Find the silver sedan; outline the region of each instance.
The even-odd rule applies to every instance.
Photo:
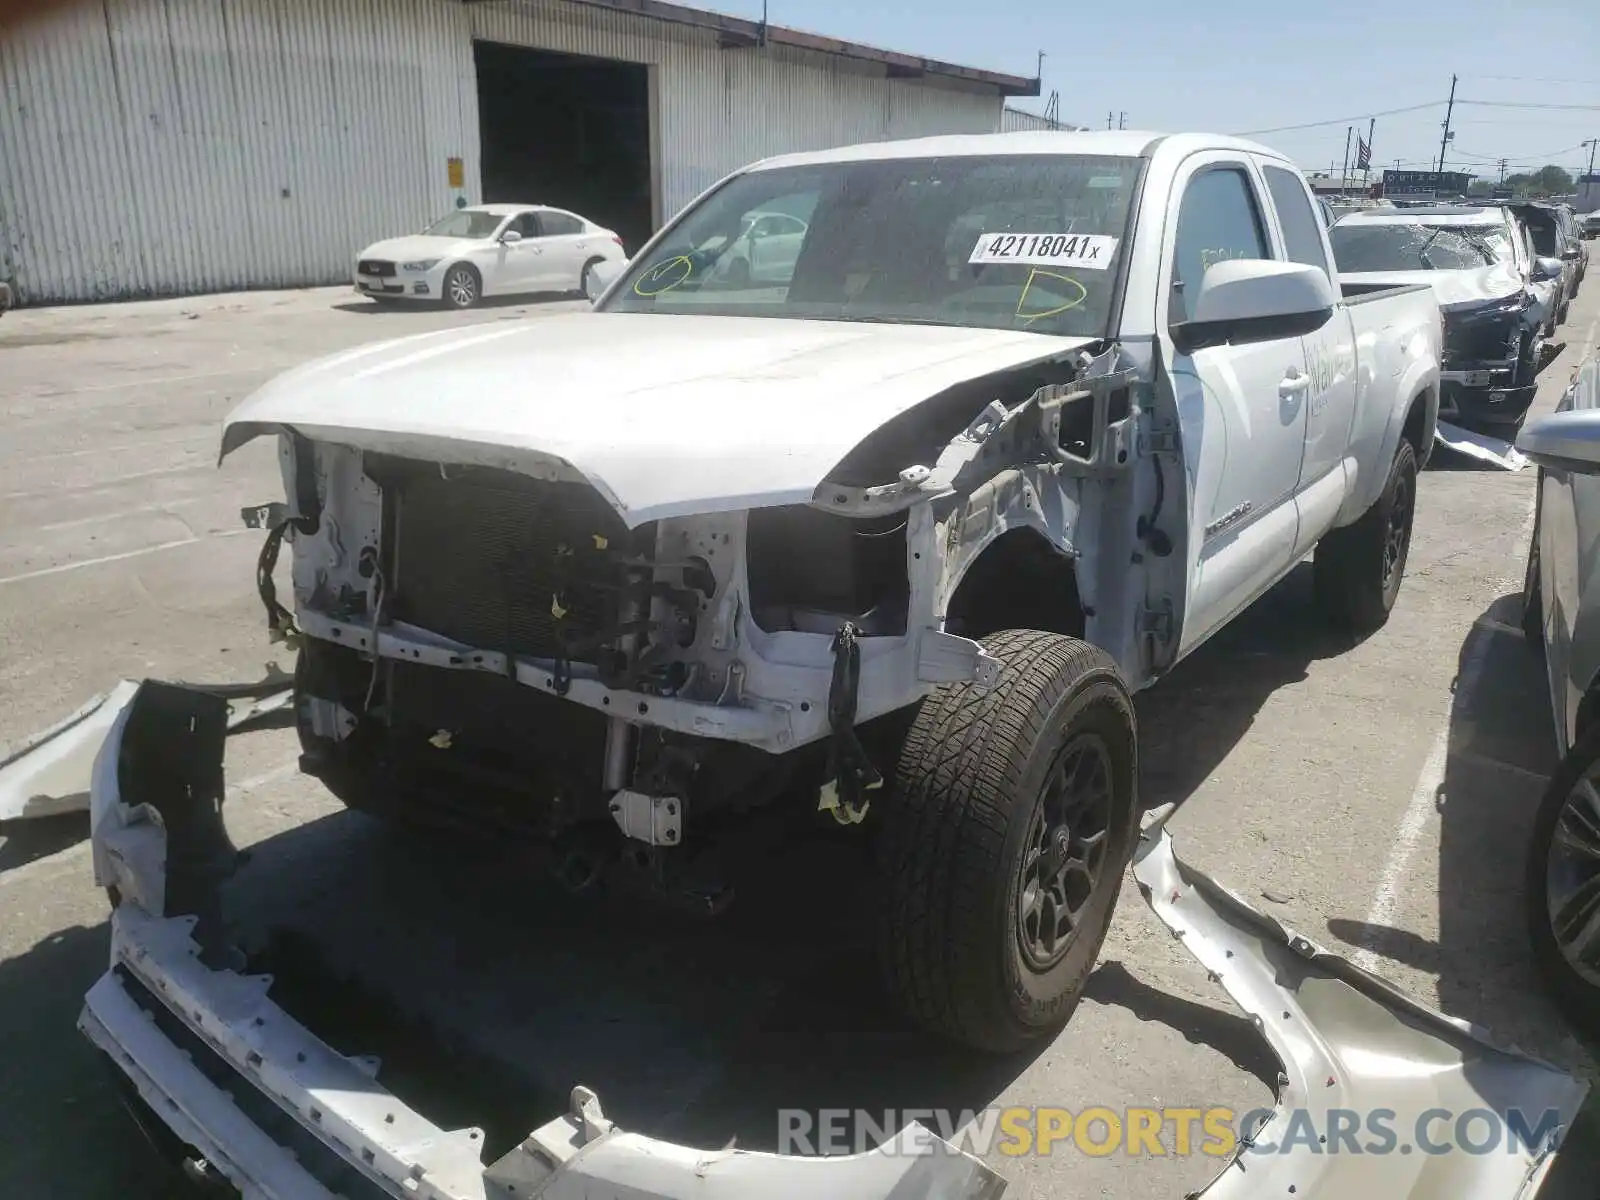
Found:
[[[1540,804],[1527,864],[1527,915],[1536,958],[1558,1000],[1576,1021],[1600,1030],[1600,484],[1600,354],[1581,364],[1555,413],[1525,425],[1516,444],[1539,468],[1538,514],[1524,585],[1523,628],[1530,640],[1543,643],[1558,747],[1563,759]]]

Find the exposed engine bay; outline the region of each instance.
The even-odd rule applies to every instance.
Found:
[[[278,430],[288,502],[245,514],[269,529],[256,576],[272,632],[300,646],[296,696],[304,767],[353,807],[551,843],[563,878],[585,885],[620,859],[662,884],[690,835],[780,799],[857,824],[894,761],[898,715],[939,683],[983,681],[997,669],[974,638],[1020,625],[1082,635],[1097,609],[1073,530],[1085,504],[1097,513],[1131,482],[1140,411],[1114,349],[1095,360],[1081,352],[963,381],[883,424],[842,459],[808,502],[629,522],[597,485],[553,458],[543,471],[428,460]],[[292,548],[293,606],[279,600],[275,572],[284,542]],[[1107,571],[1118,589],[1143,588],[1139,577]],[[1160,557],[1173,548],[1151,519],[1149,533]],[[696,884],[693,905],[715,904]]]

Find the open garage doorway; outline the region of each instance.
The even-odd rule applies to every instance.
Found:
[[[652,156],[649,68],[645,65],[479,41],[474,43],[479,108],[482,193],[485,202],[522,202],[553,205],[579,213],[620,233],[630,254],[635,253],[653,231]]]

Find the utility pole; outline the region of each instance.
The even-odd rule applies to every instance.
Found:
[[[1595,166],[1596,148],[1600,143],[1600,139],[1590,139],[1585,143],[1590,150],[1589,164],[1587,174],[1591,176],[1594,174]]]
[[[1366,151],[1363,164],[1363,192],[1370,192],[1370,178],[1371,160],[1375,130],[1375,117],[1369,119],[1369,134],[1366,143]]]
[[[1450,130],[1450,123],[1453,112],[1454,96],[1458,80],[1457,76],[1453,74],[1447,108],[1447,113],[1444,122],[1437,171],[1442,173],[1443,169],[1446,147],[1452,137]]]
[[[1121,111],[1119,114],[1118,129],[1121,130],[1126,130],[1126,111]]]
[[[1499,176],[1499,182],[1503,185],[1505,180],[1508,163],[1507,158],[1501,158],[1498,160]]]
[[[1353,132],[1353,126],[1347,126],[1347,134],[1344,155],[1344,162],[1340,178],[1340,196],[1346,195],[1349,171],[1350,145]]]
[[[1108,110],[1107,124],[1106,126],[1107,130],[1113,129],[1114,125],[1115,113]]]

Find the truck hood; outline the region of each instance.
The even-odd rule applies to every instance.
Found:
[[[291,427],[308,438],[442,462],[490,466],[537,476],[576,471],[607,498],[631,527],[666,517],[804,502],[854,447],[886,422],[955,385],[1003,370],[1067,355],[1092,340],[992,329],[690,315],[579,313],[430,333],[353,349],[307,364],[271,381],[239,405],[224,423],[222,455],[263,433]]]
[[[358,259],[377,259],[401,262],[456,256],[484,246],[486,239],[472,239],[416,234],[387,239],[368,246],[358,255]]]
[[[1487,302],[1514,296],[1523,286],[1521,278],[1506,264],[1498,264],[1474,270],[1456,271],[1407,271],[1355,273],[1340,272],[1340,281],[1371,286],[1406,286],[1426,284],[1432,287],[1441,306]]]

